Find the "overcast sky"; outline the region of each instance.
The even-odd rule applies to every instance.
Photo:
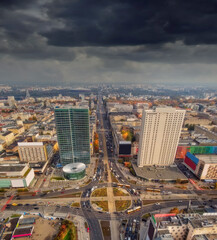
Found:
[[[25,86],[48,85],[72,85],[76,83],[86,84],[91,83],[160,83],[183,84],[217,86],[217,0],[87,0],[0,0],[0,83],[5,83]]]

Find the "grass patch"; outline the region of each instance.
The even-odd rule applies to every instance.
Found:
[[[17,218],[21,216],[21,214],[15,214],[11,215],[11,218]]]
[[[185,190],[187,189],[187,186],[181,186],[177,185],[174,187]]]
[[[117,200],[115,201],[116,211],[123,211],[129,208],[131,204],[131,201],[129,200]]]
[[[61,196],[53,197],[51,198],[71,198],[80,197],[81,196],[81,192],[77,192],[79,193],[65,194],[66,195],[62,194]]]
[[[108,210],[108,201],[92,201],[92,204],[95,204],[102,209],[102,210],[107,212]]]
[[[116,178],[112,172],[111,171],[111,176],[112,182],[119,183],[119,182]]]
[[[16,190],[18,191],[16,192],[28,192],[28,188],[20,188]]]
[[[94,197],[106,197],[107,195],[107,188],[100,188],[95,190],[94,190],[91,196]]]
[[[147,221],[147,219],[152,215],[149,213],[147,213],[143,215],[142,218],[142,219]]]
[[[71,207],[80,207],[80,203],[79,202],[75,202],[71,204]]]
[[[121,189],[117,188],[113,188],[114,197],[115,196],[129,196],[129,194],[122,191]]]
[[[57,176],[55,176],[50,179],[51,181],[54,180],[60,181],[61,180],[65,180],[65,178]]]
[[[30,167],[25,173],[23,176],[26,177],[27,177],[27,176],[29,173],[31,169]]]
[[[104,239],[105,240],[111,240],[111,236],[110,223],[109,221],[101,221],[100,223]]]

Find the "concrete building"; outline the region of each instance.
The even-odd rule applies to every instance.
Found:
[[[183,240],[212,239],[216,239],[217,233],[217,229],[216,214],[214,215],[206,216],[198,214],[179,214],[177,215],[172,213],[170,214],[156,214],[151,216],[148,229],[147,234],[143,239],[150,240],[166,239]]]
[[[0,133],[0,139],[4,141],[5,141],[6,145],[10,145],[15,139],[15,137],[13,133],[9,131],[5,131],[7,132]]]
[[[149,165],[154,165],[165,166],[173,164],[178,144],[185,113],[185,110],[177,110],[174,108],[164,107],[160,107],[153,110],[144,110],[143,112],[141,128],[139,144],[139,149],[137,165],[141,167]]]
[[[36,163],[41,162],[45,162],[49,160],[52,157],[53,153],[53,147],[42,142],[18,142],[18,149],[20,160],[21,162]]]
[[[184,165],[192,172],[201,180],[217,180],[217,155],[213,155],[209,154],[210,155],[204,154],[205,155],[200,154],[194,155],[189,152],[187,152],[184,162]]]
[[[86,164],[90,164],[90,130],[89,109],[82,107],[73,107],[67,106],[64,108],[55,108],[55,116],[57,136],[59,146],[60,156],[60,160],[63,166],[70,163],[80,162]]]
[[[20,187],[28,187],[34,178],[34,173],[33,169],[29,168],[29,165],[27,164],[1,164],[0,167],[0,186],[1,188]]]

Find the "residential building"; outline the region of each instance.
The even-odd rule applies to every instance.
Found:
[[[179,215],[171,213],[167,214],[156,214],[151,216],[148,229],[147,234],[143,239],[150,240],[157,240],[164,239],[173,240],[171,239],[178,240],[186,240],[209,239],[216,239],[217,234],[217,230],[216,213],[212,214],[201,215],[196,213],[194,214],[177,214]]]
[[[6,145],[10,145],[15,139],[15,137],[13,133],[9,131],[5,131],[7,132],[0,133],[0,140],[1,140],[5,141]]]
[[[85,164],[90,164],[90,138],[89,109],[82,107],[73,107],[67,106],[63,108],[55,108],[55,116],[57,136],[58,144],[59,144],[60,158],[62,165],[65,165],[70,163],[81,162]]]
[[[182,127],[185,113],[185,110],[178,110],[174,108],[166,107],[161,107],[151,110],[144,110],[143,112],[141,128],[139,144],[139,149],[137,165],[141,167],[149,165],[154,165],[165,166],[173,164],[177,148]]]

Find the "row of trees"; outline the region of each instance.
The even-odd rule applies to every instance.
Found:
[[[99,153],[99,138],[98,133],[95,132],[94,135],[94,151],[95,153]]]

